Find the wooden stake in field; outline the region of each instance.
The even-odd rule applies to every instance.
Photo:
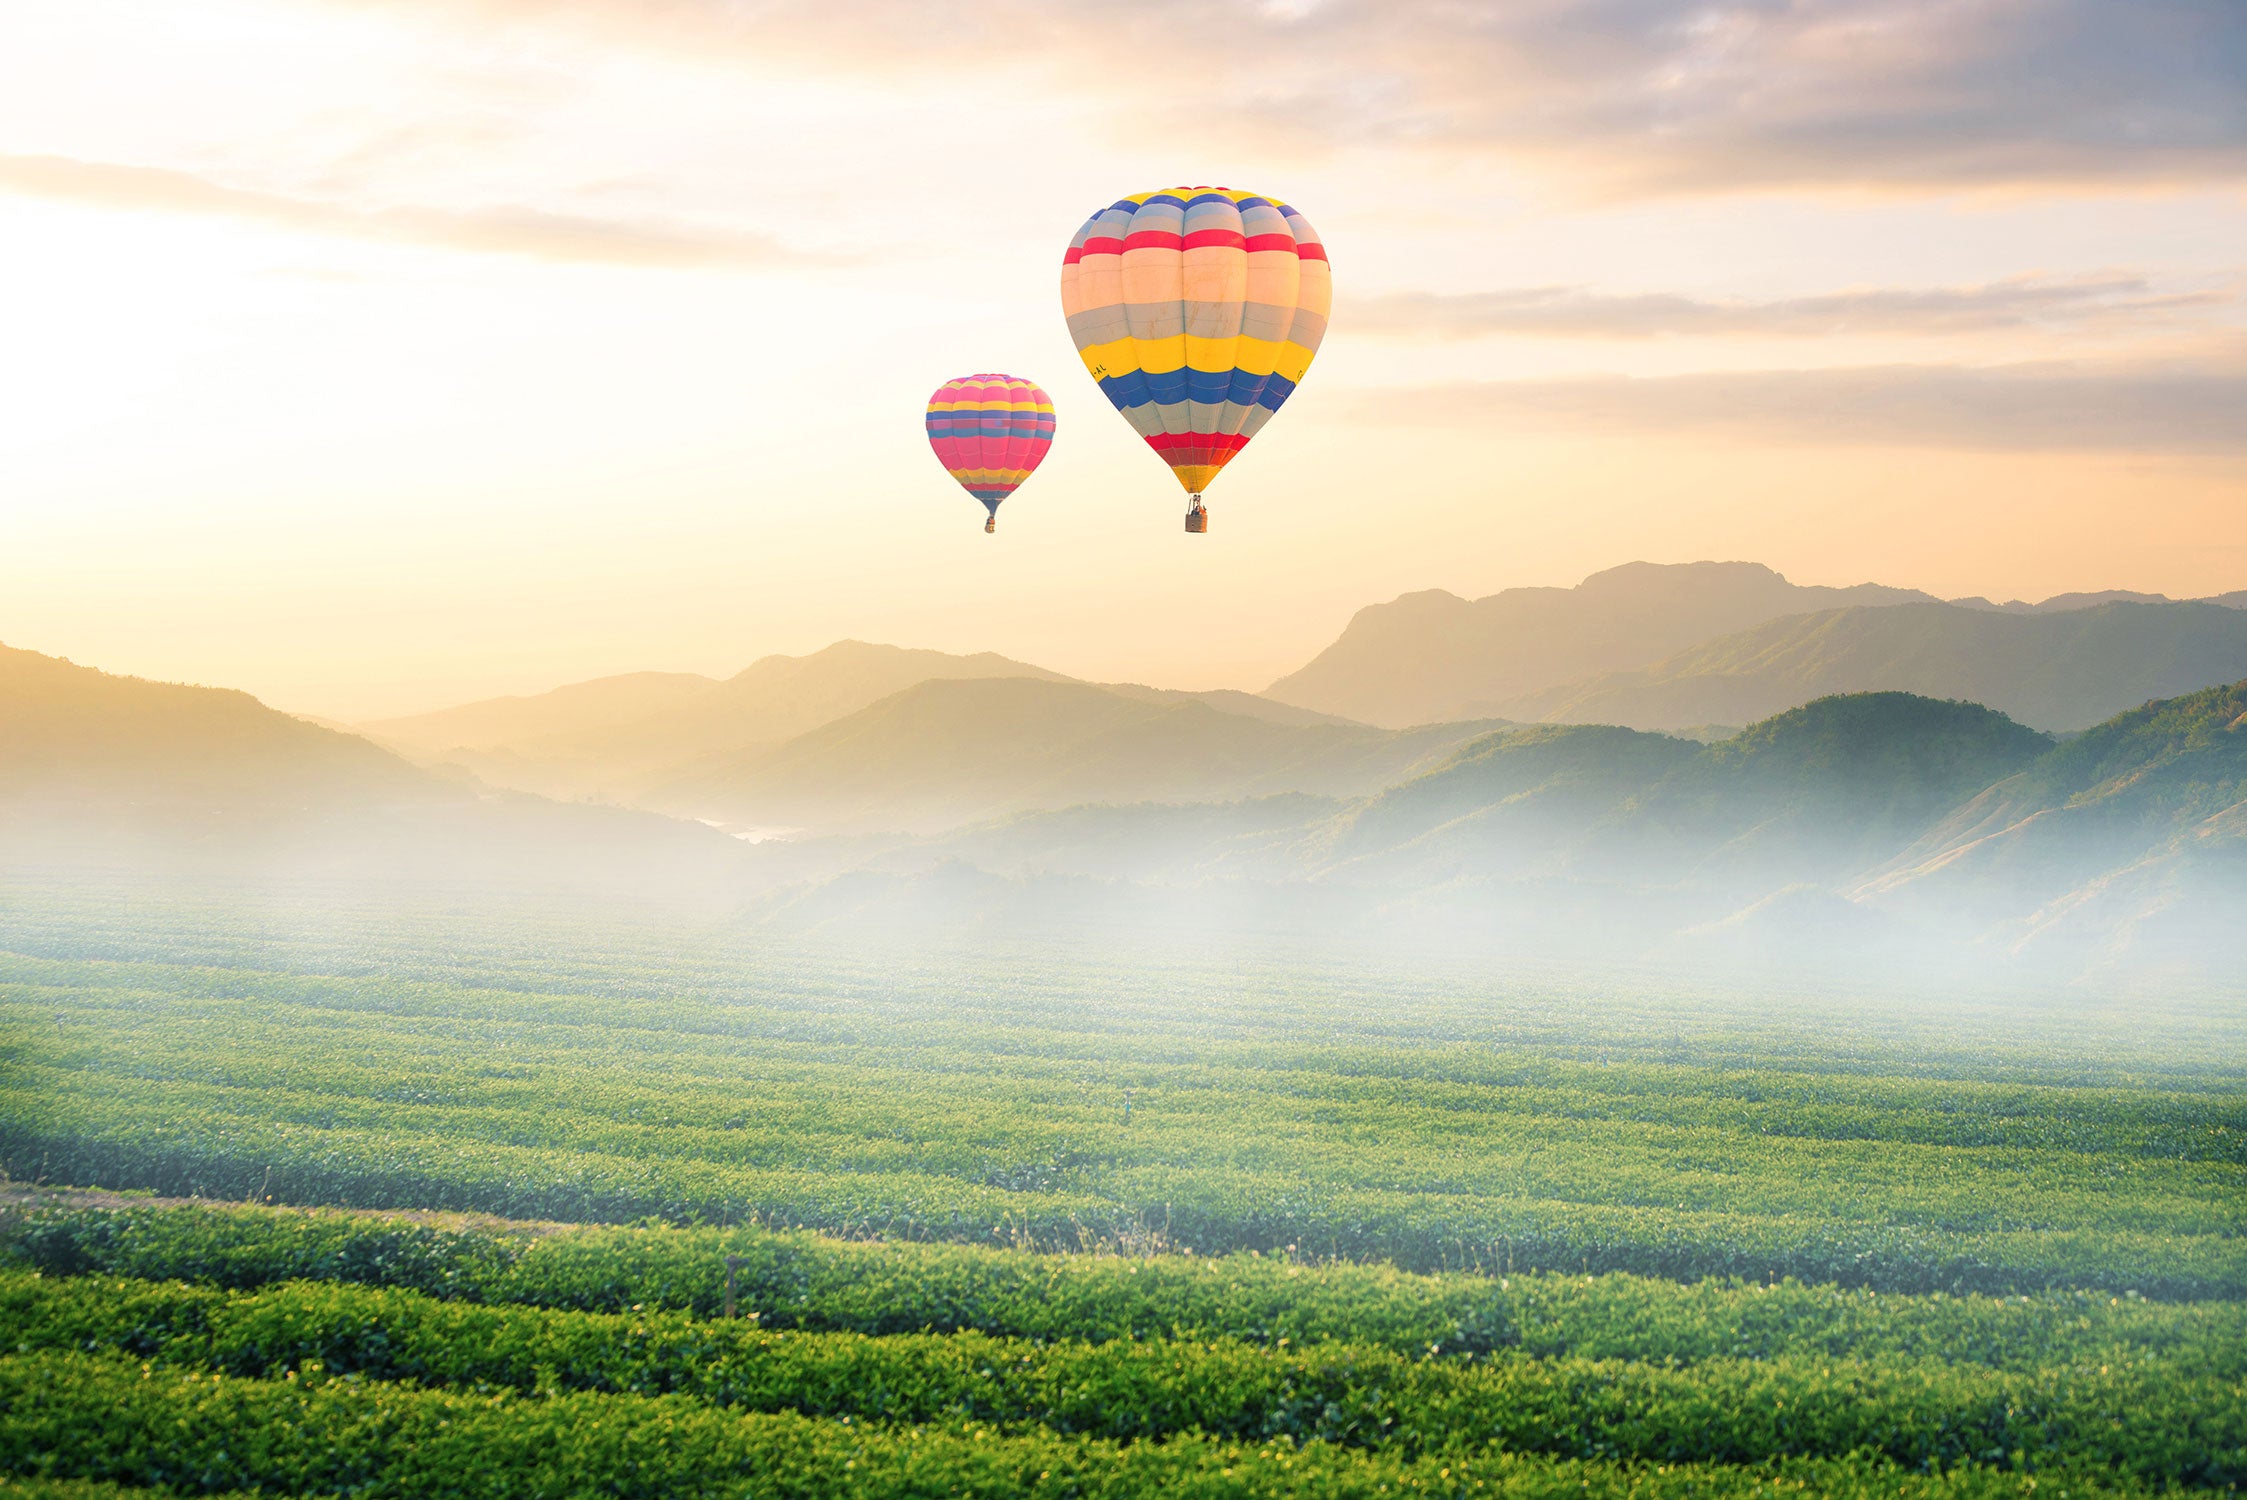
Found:
[[[725,1319],[730,1320],[736,1318],[737,1306],[737,1272],[742,1260],[740,1256],[728,1255],[725,1259],[726,1270],[725,1293],[723,1315]]]

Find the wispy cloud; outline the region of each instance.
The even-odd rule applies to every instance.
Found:
[[[1774,186],[1828,188],[2236,179],[2247,171],[2247,7],[2234,0],[1531,0],[1498,6],[1475,0],[1142,0],[1130,5],[1055,4],[1053,0],[984,0],[972,6],[881,0],[826,7],[766,0],[484,0],[482,13],[537,27],[575,16],[643,45],[803,59],[834,72],[973,66],[1001,79],[1041,79],[1155,137],[1249,128],[1298,148],[1363,144],[1491,151],[1510,160],[1539,156],[1587,191],[1711,191]],[[1171,109],[1149,104],[1149,74],[1160,74]]]
[[[1653,378],[1598,377],[1545,381],[1467,382],[1359,394],[1354,415],[1380,423],[1659,433],[1700,432],[1766,443],[2021,451],[2121,451],[2146,453],[2247,455],[2247,362],[2140,366],[2035,363],[1998,366],[1908,365],[1712,373]]]
[[[1512,288],[1461,294],[1405,293],[1370,298],[1349,307],[1348,324],[1356,331],[1451,338],[1504,334],[1578,338],[1637,338],[1704,335],[1816,337],[1877,334],[1944,335],[2022,328],[2069,329],[2141,325],[2177,315],[2201,316],[2238,301],[2234,293],[2210,290],[2160,291],[2142,275],[2110,274],[2075,278],[2024,276],[1977,285],[1917,288],[1869,288],[1774,300],[1702,299],[1675,294],[1611,294],[1574,286]]]
[[[63,156],[0,154],[0,191],[112,208],[226,217],[321,234],[429,244],[452,249],[561,261],[649,267],[784,266],[809,259],[766,236],[698,230],[653,222],[574,216],[512,204],[460,209],[419,206],[361,207],[230,186],[178,170],[82,160]]]

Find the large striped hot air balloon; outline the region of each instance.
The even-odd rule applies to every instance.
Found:
[[[930,397],[926,412],[926,429],[930,445],[951,476],[989,511],[985,531],[995,531],[996,508],[1034,472],[1050,449],[1057,425],[1048,393],[1031,381],[1005,374],[984,373],[949,380]]]
[[[1309,222],[1294,207],[1253,193],[1197,186],[1145,192],[1122,199],[1090,217],[1069,245],[1062,273],[1062,299],[1073,341],[1104,394],[1169,465],[1190,496],[1187,531],[1207,529],[1201,493],[1283,404],[1303,377],[1324,335],[1332,299],[1326,254]]]

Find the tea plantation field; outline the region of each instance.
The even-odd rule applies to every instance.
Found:
[[[1270,954],[814,951],[617,913],[407,911],[347,898],[127,902],[51,893],[0,902],[0,1160],[12,1181],[0,1272],[0,1495],[176,1492],[399,1495],[958,1494],[2090,1495],[2235,1488],[2247,1471],[2247,1026],[2231,1007],[2170,997],[1718,993],[1660,974],[1591,981]],[[740,1316],[722,1316],[730,1256]]]

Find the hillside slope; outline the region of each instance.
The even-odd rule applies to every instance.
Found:
[[[499,697],[416,715],[365,722],[351,727],[368,737],[413,754],[471,751],[529,750],[549,746],[562,750],[588,735],[598,736],[618,726],[669,710],[721,687],[721,680],[691,673],[641,672],[605,677],[567,685],[541,694]]]
[[[1006,677],[1070,681],[1062,675],[987,652],[966,656],[846,640],[802,657],[767,656],[723,682],[677,674],[640,674],[573,685],[527,700],[500,700],[364,726],[367,732],[425,761],[457,764],[493,784],[558,797],[632,801],[644,787],[677,779],[697,765],[777,745],[924,681]]]
[[[563,805],[427,772],[363,739],[280,714],[242,692],[116,676],[56,658],[0,647],[0,865],[22,870],[84,865],[129,869],[144,875],[187,872],[300,879],[408,878],[699,892],[739,868],[744,855],[738,844],[710,830],[640,812]]]
[[[1617,723],[1653,731],[1708,723],[1750,723],[1824,695],[1895,690],[1982,703],[2027,724],[2051,731],[2079,730],[2139,704],[2247,676],[2247,612],[2205,602],[2116,602],[2064,612],[2016,614],[1936,602],[1844,609],[1777,619],[1692,648],[1650,667],[1599,676],[1510,701],[1507,717],[1574,723]]]
[[[429,796],[436,784],[401,759],[362,739],[273,711],[246,693],[112,675],[62,659],[0,645],[0,796],[12,803],[230,807],[363,803]]]
[[[2052,934],[2125,886],[2159,905],[2164,895],[2182,900],[2211,879],[2247,897],[2247,681],[2142,706],[2085,732],[1972,799],[1863,882],[1861,895],[1931,913],[1964,912],[1986,921],[2012,914]],[[2230,911],[2234,926],[2247,929],[2238,906]]]
[[[1926,593],[1867,584],[1848,588],[1802,587],[1759,564],[1702,562],[1678,565],[1634,563],[1594,574],[1573,588],[1516,588],[1469,602],[1441,590],[1416,593],[1358,611],[1340,638],[1304,667],[1272,684],[1265,695],[1287,703],[1391,727],[1450,719],[1519,716],[1500,705],[1589,675],[1656,662],[1693,645],[1776,617],[1832,608],[1932,601]],[[1744,723],[1742,718],[1710,718],[1701,722]]]
[[[1016,811],[1084,803],[1200,802],[1284,792],[1358,796],[1404,776],[1489,726],[1453,725],[1400,733],[1354,724],[1277,722],[1270,714],[1226,712],[1199,698],[1031,678],[926,681],[774,748],[699,768],[647,792],[646,805],[735,827],[933,830]]]

